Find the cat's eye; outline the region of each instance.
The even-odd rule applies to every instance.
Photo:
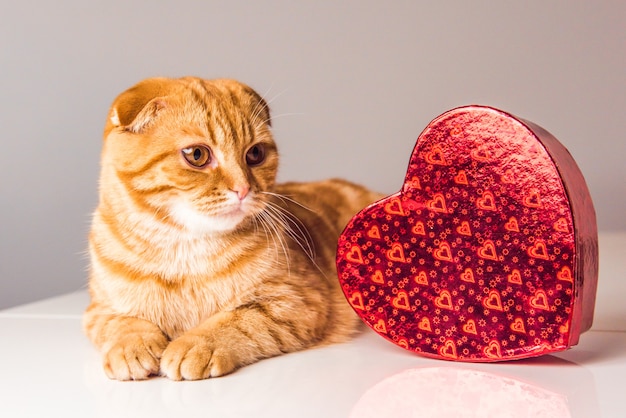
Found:
[[[182,154],[185,159],[192,167],[197,168],[203,168],[208,165],[211,161],[211,152],[209,148],[203,145],[195,145],[182,149]]]
[[[247,151],[245,156],[246,162],[249,166],[256,166],[262,164],[265,159],[265,147],[261,144],[256,144]]]

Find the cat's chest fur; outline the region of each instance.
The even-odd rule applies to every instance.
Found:
[[[127,245],[133,245],[134,241],[143,243],[143,251],[128,251],[127,247],[117,246],[107,247],[109,254],[92,264],[94,276],[108,277],[105,291],[114,311],[121,314],[146,319],[158,325],[170,338],[174,338],[197,325],[207,318],[222,310],[233,309],[245,302],[259,283],[267,264],[267,255],[250,249],[249,242],[255,242],[254,235],[248,240],[233,241],[214,236],[207,236],[189,233],[157,222],[149,221],[147,226],[145,222],[138,222],[133,229],[133,239],[128,239]],[[114,260],[136,267],[134,274],[115,274]],[[111,239],[115,238],[108,224],[101,224],[101,236],[105,234]],[[120,251],[111,251],[117,247]]]

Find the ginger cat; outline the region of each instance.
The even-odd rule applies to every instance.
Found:
[[[84,316],[84,331],[102,353],[105,373],[111,378],[122,380],[141,379],[160,374],[175,380],[190,380],[221,376],[260,359],[319,345],[344,341],[354,333],[359,322],[339,288],[335,267],[336,239],[353,214],[382,196],[342,180],[307,183],[274,184],[279,158],[271,130],[268,104],[251,88],[234,80],[205,80],[189,77],[178,79],[154,78],[143,81],[116,97],[109,113],[104,132],[98,207],[94,213],[89,242],[91,303]]]

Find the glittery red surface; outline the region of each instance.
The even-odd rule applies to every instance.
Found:
[[[577,343],[579,334],[591,326],[597,279],[597,236],[595,215],[584,179],[567,150],[551,135],[539,127],[498,110],[480,106],[468,106],[450,111],[433,120],[418,138],[401,191],[366,208],[351,220],[339,240],[337,256],[338,275],[346,298],[364,322],[386,339],[404,348],[428,356],[459,361],[497,361],[530,357],[563,350]]]

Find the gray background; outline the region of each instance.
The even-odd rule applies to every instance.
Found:
[[[108,106],[117,94],[143,78],[158,75],[238,78],[254,87],[271,102],[276,136],[282,155],[281,180],[307,180],[341,176],[389,193],[399,190],[416,137],[432,118],[451,108],[472,103],[492,105],[538,123],[553,133],[571,152],[584,173],[594,199],[601,231],[626,230],[626,176],[624,172],[626,117],[626,2],[620,1],[366,1],[264,2],[216,1],[0,1],[0,93],[1,148],[0,155],[0,308],[82,288],[86,282],[86,259],[84,254],[91,210],[95,207],[101,134]]]

